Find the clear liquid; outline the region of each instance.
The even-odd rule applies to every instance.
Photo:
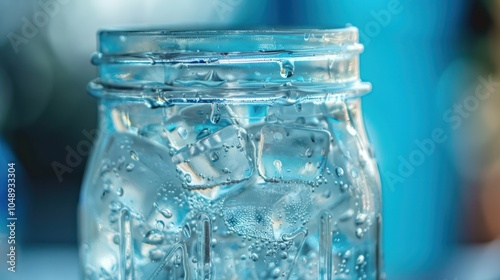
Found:
[[[195,104],[149,109],[142,105],[125,105],[108,104],[106,119],[113,128],[99,142],[88,169],[82,193],[81,208],[81,254],[84,279],[377,279],[380,202],[376,167],[365,138],[356,102],[331,101],[320,104],[307,103],[290,106]]]

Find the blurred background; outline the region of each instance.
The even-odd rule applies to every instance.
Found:
[[[96,48],[96,33],[99,28],[161,25],[177,29],[188,28],[323,28],[344,27],[347,23],[358,27],[365,51],[361,56],[361,77],[373,84],[373,92],[363,98],[366,126],[377,156],[383,181],[385,267],[388,279],[500,280],[500,76],[500,1],[460,0],[371,0],[266,1],[262,0],[142,0],[86,0],[0,0],[0,167],[1,181],[7,182],[7,163],[15,162],[17,183],[16,199],[18,264],[16,274],[6,273],[7,228],[0,226],[0,279],[77,279],[78,264],[76,207],[87,156],[80,153],[68,163],[68,155],[73,154],[88,139],[85,132],[96,128],[97,100],[85,92],[87,83],[97,75],[89,56]],[[1,183],[0,220],[6,221],[6,183]],[[60,164],[67,167],[61,173]]]

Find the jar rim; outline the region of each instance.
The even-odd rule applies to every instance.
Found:
[[[362,47],[358,42],[358,28],[351,26],[342,28],[330,29],[251,29],[247,30],[239,29],[232,30],[228,29],[196,30],[173,30],[157,28],[145,29],[103,29],[98,32],[99,44],[99,52],[106,54],[151,52],[157,51],[166,52],[188,51],[197,52],[262,52],[280,50],[304,50],[320,48],[331,48],[337,46],[347,46],[354,45],[356,51],[362,52]]]
[[[363,47],[358,41],[358,31],[356,27],[349,26],[344,28],[334,29],[282,29],[260,30],[191,30],[179,31],[159,29],[113,30],[99,30],[99,51],[92,56],[92,63],[99,68],[100,77],[89,84],[89,91],[96,96],[138,96],[142,98],[146,95],[168,94],[167,99],[172,100],[179,95],[204,93],[208,95],[204,99],[211,100],[233,96],[246,96],[250,91],[259,96],[267,96],[282,92],[296,91],[309,96],[319,93],[358,95],[370,91],[371,85],[360,81],[358,56],[363,51]]]

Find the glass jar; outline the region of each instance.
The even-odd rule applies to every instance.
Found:
[[[370,84],[359,81],[358,57],[363,48],[358,42],[358,30],[353,27],[332,30],[242,31],[103,31],[99,33],[99,51],[91,61],[99,68],[99,78],[90,83],[89,92],[99,98],[99,137],[91,156],[82,188],[80,207],[80,248],[83,279],[379,279],[381,210],[380,186],[377,168],[363,125],[360,97],[371,89]]]

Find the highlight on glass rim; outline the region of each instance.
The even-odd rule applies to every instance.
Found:
[[[89,0],[0,0],[0,249],[0,280],[136,280],[185,279],[382,280],[493,280],[500,279],[500,152],[499,1],[487,0],[422,1],[376,0],[325,1],[315,0],[183,0],[109,1]]]

